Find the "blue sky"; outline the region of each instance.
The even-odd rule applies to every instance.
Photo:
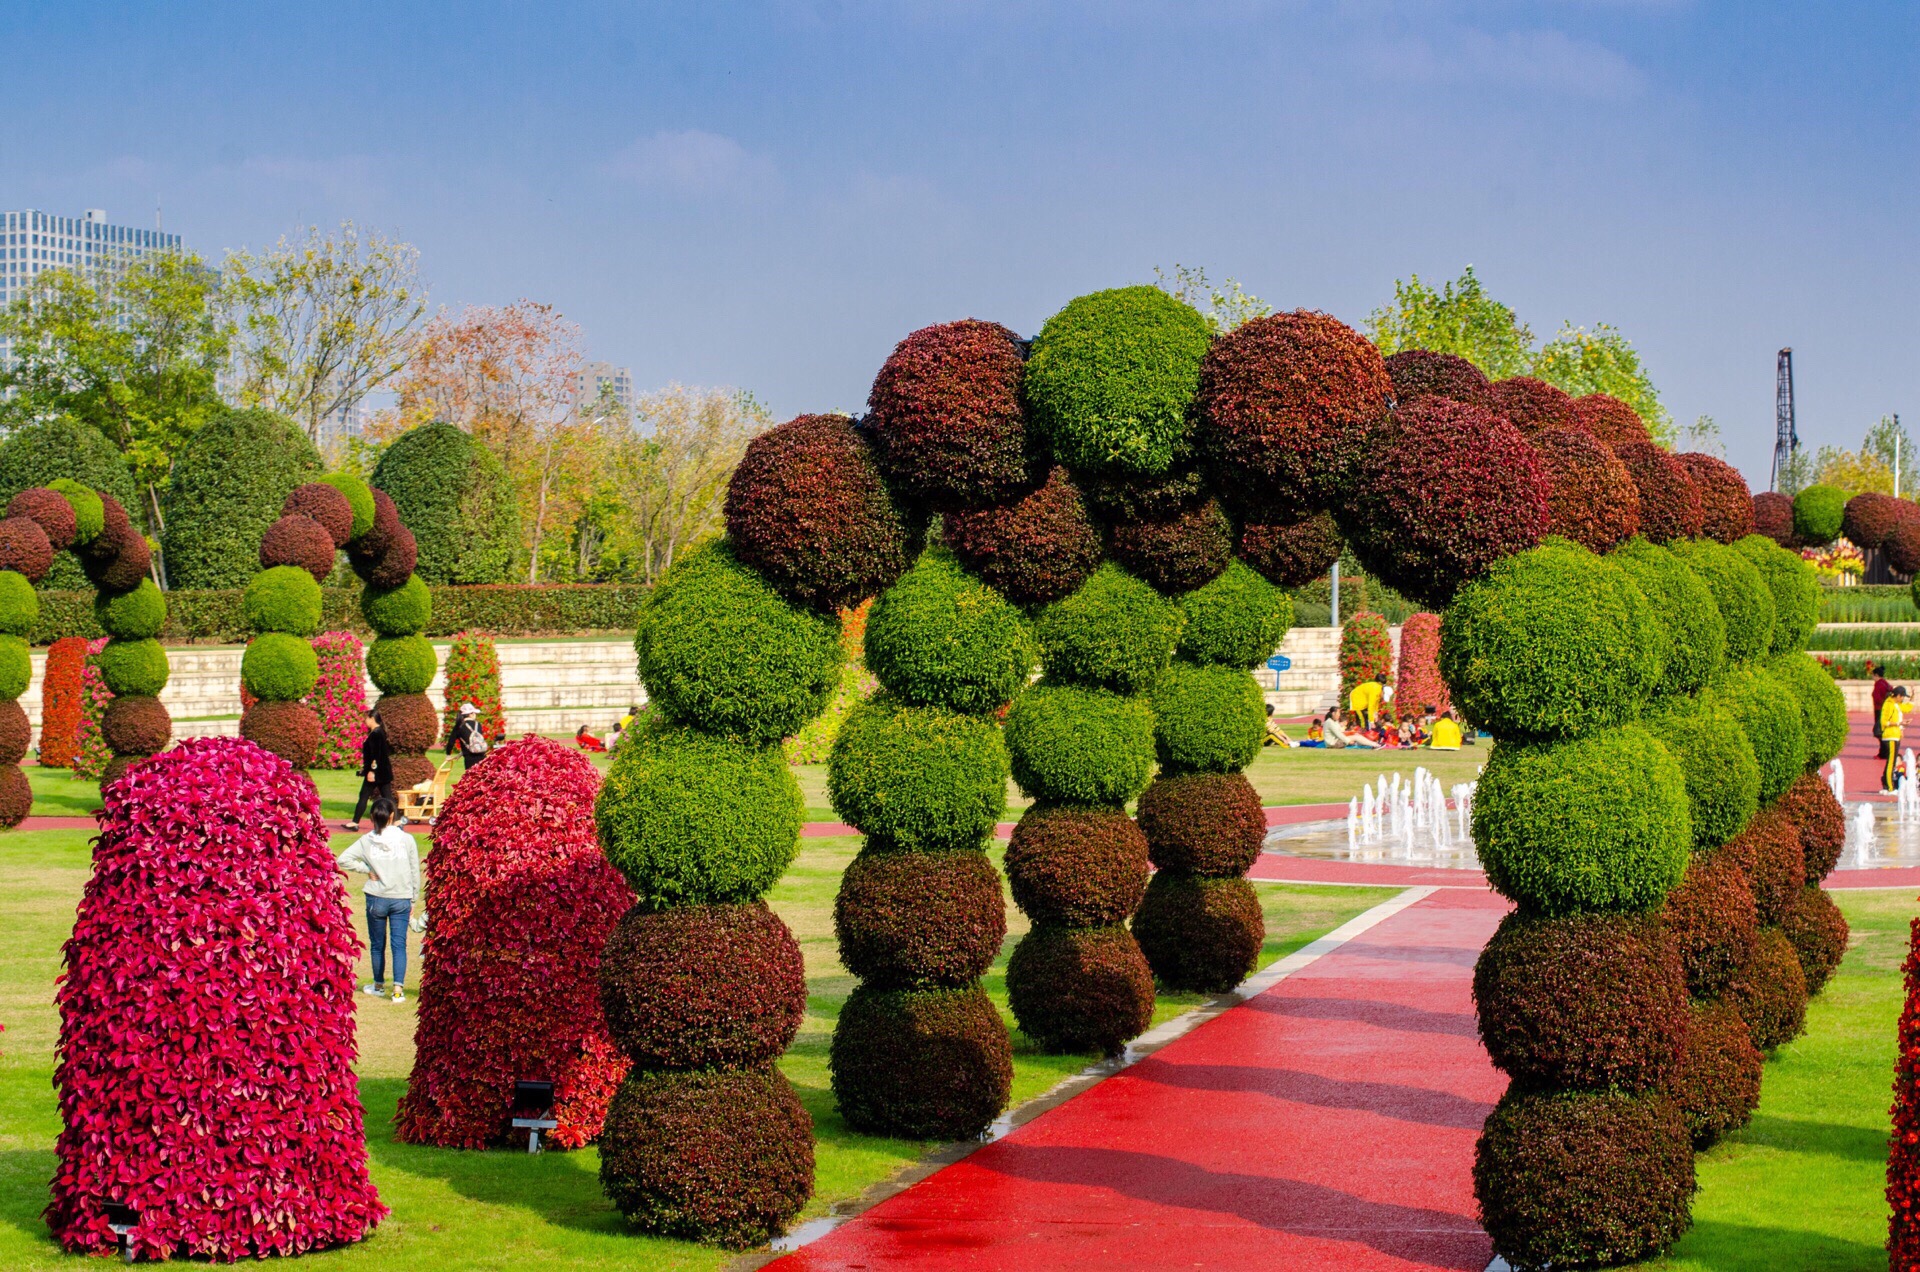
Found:
[[[1182,262],[1234,277],[1273,305],[1322,309],[1358,325],[1401,276],[1452,277],[1467,263],[1544,338],[1564,321],[1615,323],[1639,345],[1677,420],[1713,414],[1735,462],[1764,486],[1771,443],[1774,350],[1794,346],[1803,441],[1853,444],[1880,413],[1898,410],[1920,433],[1919,6],[1899,3],[1706,3],[1701,0],[1541,0],[1537,3],[989,0],[804,3],[222,6],[47,5],[0,1],[0,205],[72,213],[91,206],[149,225],[157,202],[191,246],[209,255],[347,217],[417,243],[437,305],[547,300],[584,326],[590,355],[631,365],[641,386],[676,381],[749,387],[781,414],[858,406],[891,344],[916,326],[972,314],[1030,332],[1071,296]]]

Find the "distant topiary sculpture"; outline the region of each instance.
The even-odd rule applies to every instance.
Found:
[[[285,416],[263,410],[235,410],[215,417],[195,433],[175,458],[167,491],[164,550],[169,585],[175,588],[242,588],[259,567],[257,556],[271,526],[280,516],[291,491],[318,478],[325,468],[318,451],[299,426]]]
[[[1791,498],[1791,532],[1796,541],[1807,546],[1824,546],[1839,537],[1843,529],[1847,499],[1845,492],[1832,485],[1816,484],[1804,488]],[[1757,524],[1759,513],[1759,502],[1764,496],[1755,495],[1755,518]],[[1756,524],[1763,534],[1768,532]],[[1778,541],[1779,535],[1769,535]]]
[[[346,544],[349,562],[364,585],[360,611],[376,636],[364,654],[367,676],[382,693],[377,705],[392,747],[395,786],[403,789],[431,778],[436,765],[424,755],[438,738],[438,714],[426,692],[438,671],[438,655],[423,634],[431,618],[431,592],[413,570],[419,558],[415,538],[389,494],[341,473],[328,481],[345,496],[354,510],[354,537]],[[362,531],[360,509],[370,505],[374,511]]]
[[[501,461],[483,442],[449,423],[437,422],[407,430],[387,447],[370,479],[370,486],[391,499],[399,517],[411,531],[406,552],[418,554],[405,571],[393,570],[396,577],[364,578],[385,587],[398,586],[407,574],[417,573],[428,584],[487,584],[507,581],[520,548],[521,515],[512,483]]]

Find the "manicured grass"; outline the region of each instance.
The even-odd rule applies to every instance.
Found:
[[[1820,627],[1809,640],[1809,650],[1817,653],[1835,651],[1920,651],[1920,625],[1909,624],[1900,626]]]
[[[411,1066],[415,1005],[358,998],[360,1069],[374,1179],[392,1215],[365,1244],[308,1257],[324,1267],[713,1269],[728,1262],[723,1252],[631,1234],[600,1193],[596,1153],[468,1153],[396,1144],[391,1137],[391,1117]],[[51,990],[88,867],[88,831],[14,832],[0,837],[9,886],[0,893],[0,929],[8,938],[0,966],[0,1111],[0,1266],[12,1270],[74,1267],[51,1245],[41,1220],[58,1122],[51,1081],[57,1026]],[[810,1005],[799,1036],[782,1064],[816,1122],[817,1193],[806,1215],[824,1214],[833,1202],[850,1200],[920,1156],[928,1145],[856,1135],[837,1117],[828,1085],[827,1054],[833,1021],[853,982],[838,964],[830,911],[841,873],[860,845],[856,837],[803,840],[799,857],[769,899],[800,940],[807,967]],[[1262,966],[1392,895],[1392,890],[1258,884],[1269,926]],[[1040,1055],[1016,1032],[1014,1100],[1031,1099],[1096,1058]],[[1010,906],[1008,943],[986,986],[1005,1013],[1004,957],[1026,925]],[[76,799],[79,785],[63,774],[36,773],[36,790],[47,800]],[[330,818],[354,788],[347,775],[319,774]],[[1164,997],[1156,1008],[1156,1022],[1204,1001],[1197,994]],[[418,986],[418,937],[414,937],[409,981]]]

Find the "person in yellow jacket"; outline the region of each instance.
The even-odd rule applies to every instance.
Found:
[[[1435,719],[1430,730],[1429,748],[1437,750],[1459,750],[1462,744],[1463,734],[1460,726],[1453,717],[1453,713],[1449,712]]]
[[[1351,719],[1361,728],[1372,728],[1383,699],[1383,685],[1378,679],[1370,679],[1355,686],[1349,696],[1349,710]]]
[[[1885,763],[1882,790],[1888,792],[1894,790],[1904,719],[1913,708],[1909,700],[1909,691],[1903,686],[1894,688],[1884,701],[1879,716],[1880,734],[1885,750]]]

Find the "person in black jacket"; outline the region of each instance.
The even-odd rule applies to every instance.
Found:
[[[362,763],[360,769],[363,783],[352,819],[342,824],[342,829],[357,830],[370,802],[379,799],[394,800],[392,747],[376,707],[367,712],[367,734],[361,746]]]
[[[479,718],[477,706],[472,701],[460,705],[457,721],[448,738],[444,752],[450,755],[458,748],[464,761],[463,773],[471,770],[485,758],[490,746]]]

